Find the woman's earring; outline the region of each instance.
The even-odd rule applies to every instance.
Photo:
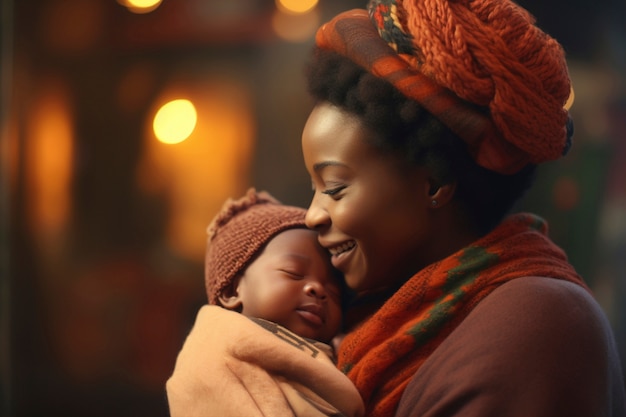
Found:
[[[431,203],[432,207],[436,207],[438,204],[437,200],[433,199],[432,201],[431,199]]]

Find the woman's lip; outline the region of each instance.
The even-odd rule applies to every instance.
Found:
[[[348,261],[350,257],[357,245],[352,241],[353,245],[349,249],[342,252],[338,254],[331,255],[331,262],[334,267],[339,270],[345,273],[346,272],[345,268]]]

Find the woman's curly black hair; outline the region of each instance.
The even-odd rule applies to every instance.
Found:
[[[415,101],[407,98],[388,82],[373,75],[347,58],[333,51],[315,48],[306,69],[309,92],[317,102],[328,102],[358,116],[367,128],[373,131],[371,145],[402,158],[410,164],[427,168],[431,172],[432,180],[440,185],[456,182],[455,197],[480,234],[486,233],[498,224],[532,184],[536,166],[529,165],[514,175],[503,175],[483,168],[475,163],[467,150],[466,144],[437,119],[425,110]]]

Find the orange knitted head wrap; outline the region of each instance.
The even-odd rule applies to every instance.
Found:
[[[237,275],[241,272],[251,263],[255,256],[274,236],[287,229],[300,228],[306,228],[305,221],[306,210],[302,208],[283,205],[268,193],[263,191],[257,193],[254,188],[250,188],[244,196],[237,200],[230,199],[225,202],[221,210],[212,221],[207,229],[208,239],[205,261],[205,281],[208,299],[210,304],[217,304],[218,297]]]
[[[368,11],[357,9],[340,14],[317,31],[316,42],[319,47],[333,50],[349,58],[373,74],[389,81],[406,96],[417,101],[466,142],[476,162],[485,168],[505,174],[515,173],[529,163],[535,164],[558,158],[567,152],[571,143],[572,125],[565,104],[571,92],[570,80],[562,46],[535,26],[533,17],[525,10],[509,0],[371,0]]]

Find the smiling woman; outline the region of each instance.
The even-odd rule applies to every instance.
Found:
[[[624,384],[615,339],[608,320],[588,286],[560,247],[550,239],[546,221],[537,215],[514,210],[515,204],[533,183],[536,165],[566,156],[572,144],[572,122],[566,105],[572,89],[562,46],[538,28],[528,12],[512,1],[494,0],[459,1],[370,0],[368,8],[342,12],[318,29],[314,51],[308,64],[307,82],[315,104],[305,125],[301,142],[305,165],[315,190],[305,219],[354,294],[346,308],[345,336],[338,347],[337,366],[357,387],[368,417],[464,416],[599,415],[622,417],[626,411]],[[220,407],[226,417],[248,414],[247,409],[233,409],[220,399],[226,392],[240,399],[241,386],[250,387],[249,382],[223,385],[201,375],[212,365],[202,311],[179,356],[179,363],[168,383],[168,399],[198,408]],[[257,377],[254,391],[262,392],[270,386]],[[192,366],[189,361],[202,371],[186,373]],[[286,406],[281,415],[293,415]],[[222,348],[233,349],[227,340]],[[275,368],[266,364],[268,374]]]

